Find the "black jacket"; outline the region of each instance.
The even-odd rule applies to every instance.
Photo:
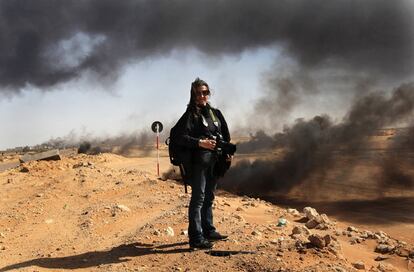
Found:
[[[207,104],[205,111],[208,111],[209,107],[211,109],[218,120],[218,125],[217,127],[212,123],[213,121],[209,115],[210,114],[203,114],[204,120],[208,122],[208,126],[203,124],[203,119],[201,115],[202,113],[196,115],[192,113],[187,109],[183,116],[179,120],[177,124],[179,128],[178,144],[194,150],[201,149],[198,144],[200,139],[210,138],[210,134],[215,134],[214,129],[222,135],[224,141],[229,142],[231,141],[229,130],[227,124],[223,115],[220,110],[211,107]]]

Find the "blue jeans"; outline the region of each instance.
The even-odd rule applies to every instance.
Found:
[[[212,172],[216,159],[216,155],[209,151],[201,151],[196,154],[193,166],[191,181],[192,193],[189,208],[189,223],[188,232],[190,243],[197,243],[204,239],[204,236],[208,235],[216,230],[213,224],[213,219],[212,206],[214,199],[214,192],[217,186],[217,181]]]

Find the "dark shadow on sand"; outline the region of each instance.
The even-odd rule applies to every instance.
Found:
[[[0,272],[14,269],[18,269],[26,267],[35,266],[52,269],[73,269],[93,267],[105,264],[121,263],[130,260],[126,257],[135,257],[153,254],[170,254],[187,252],[191,251],[189,247],[183,248],[178,247],[189,244],[185,242],[181,242],[182,243],[166,244],[167,245],[154,246],[150,244],[146,244],[136,243],[117,246],[107,251],[94,251],[72,256],[51,258],[39,258],[15,264],[0,268]],[[172,249],[165,249],[170,248]]]
[[[264,199],[275,204],[285,207],[295,208],[301,211],[303,207],[310,206],[316,209],[320,213],[325,213],[329,216],[333,216],[341,220],[351,222],[363,224],[381,224],[388,225],[404,223],[414,223],[414,197],[396,197],[380,198],[369,200],[355,200],[333,201],[312,202],[280,197],[261,197]]]

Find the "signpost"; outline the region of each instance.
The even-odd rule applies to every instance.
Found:
[[[151,128],[154,133],[156,133],[156,139],[157,157],[157,175],[160,176],[159,169],[159,135],[161,131],[162,133],[163,127],[162,122],[156,121],[152,123]]]

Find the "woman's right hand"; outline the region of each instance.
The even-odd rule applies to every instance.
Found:
[[[200,139],[199,142],[199,146],[206,149],[210,150],[214,150],[216,145],[216,141],[211,139]]]

